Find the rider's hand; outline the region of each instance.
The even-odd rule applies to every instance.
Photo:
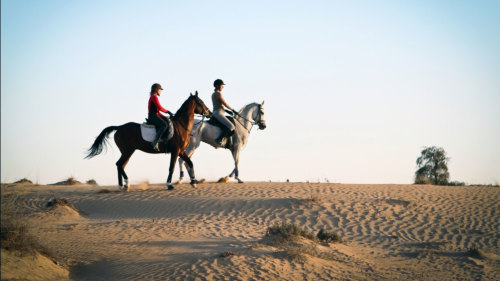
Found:
[[[235,114],[233,115],[238,115],[238,112],[236,110],[232,109],[232,112]]]
[[[172,118],[174,115],[172,112],[168,111],[167,114]]]
[[[225,112],[228,114],[233,115],[233,111],[227,110],[226,108]]]

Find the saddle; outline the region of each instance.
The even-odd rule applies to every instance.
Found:
[[[142,123],[141,126],[141,134],[144,140],[149,142],[153,142],[156,135],[156,128],[154,124],[150,123],[148,118],[146,118],[146,122]],[[165,143],[173,137],[174,131],[173,124],[171,120],[167,118],[168,124],[168,125],[167,129],[164,134],[160,137],[160,141],[161,143]]]
[[[212,117],[206,122],[209,124],[217,127],[221,129],[221,134],[219,137],[223,136],[222,140],[221,141],[222,147],[226,148],[230,148],[232,144],[232,140],[230,136],[228,136],[229,130],[227,127],[220,122],[214,117]],[[232,123],[236,126],[235,121],[233,116],[230,116],[226,115],[225,117]]]
[[[207,123],[220,128],[220,129],[224,131],[227,130],[226,126],[225,126],[221,123],[214,117],[211,117],[207,122]],[[233,116],[230,116],[226,115],[225,117],[236,126],[235,121]]]

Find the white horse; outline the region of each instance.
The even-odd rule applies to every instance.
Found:
[[[257,125],[262,130],[266,128],[263,106],[264,102],[260,104],[256,103],[252,103],[245,106],[235,115],[235,132],[232,138],[232,144],[230,148],[234,161],[235,167],[231,173],[226,177],[220,179],[219,182],[226,182],[234,175],[236,180],[240,183],[244,183],[239,177],[238,165],[239,161],[239,155],[241,150],[248,140],[248,137],[253,125]],[[216,140],[222,132],[220,128],[211,124],[206,121],[200,121],[195,123],[192,129],[190,137],[190,143],[185,152],[190,159],[194,152],[200,146],[200,142],[202,141],[216,148],[221,147],[217,144]],[[179,158],[180,176],[178,183],[182,183],[184,173],[183,168],[184,160],[180,159]],[[186,164],[186,167],[189,172],[189,168]]]

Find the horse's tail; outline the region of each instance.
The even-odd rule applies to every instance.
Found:
[[[93,144],[89,149],[88,151],[88,155],[84,158],[88,159],[100,154],[105,146],[109,135],[111,133],[119,128],[119,126],[109,126],[103,130],[95,140]]]

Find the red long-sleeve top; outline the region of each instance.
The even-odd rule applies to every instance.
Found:
[[[160,112],[168,113],[169,111],[161,106],[159,100],[158,96],[155,94],[152,95],[151,94],[149,99],[148,106],[148,115],[152,115],[154,114],[158,115],[163,116]]]

